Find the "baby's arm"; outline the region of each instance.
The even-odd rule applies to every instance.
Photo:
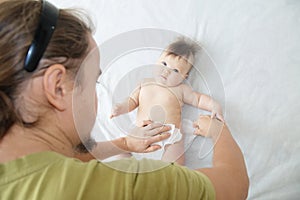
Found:
[[[183,100],[184,103],[188,104],[201,109],[206,110],[211,112],[211,116],[213,117],[215,116],[222,121],[224,121],[223,113],[222,112],[222,108],[219,103],[209,96],[204,94],[199,93],[195,91],[189,86],[185,84],[182,84]]]
[[[130,112],[136,108],[138,107],[139,103],[139,97],[141,86],[140,86],[136,88],[128,98],[126,98],[126,100],[121,103],[119,103],[114,106],[112,110],[112,114],[111,114],[110,118],[116,117],[123,114]]]

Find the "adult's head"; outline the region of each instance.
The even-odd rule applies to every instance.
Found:
[[[81,75],[75,82],[75,78],[84,60],[89,53],[96,45],[91,36],[92,31],[87,17],[83,17],[77,11],[60,9],[54,31],[47,46],[42,56],[33,72],[29,72],[24,69],[25,60],[29,50],[32,45],[40,22],[43,2],[32,0],[9,0],[0,2],[0,110],[0,140],[7,134],[12,127],[17,126],[25,130],[46,130],[51,126],[55,126],[65,132],[75,135],[75,130],[72,109],[73,89],[83,90],[89,79],[96,79],[96,76],[87,78]],[[79,143],[78,138],[73,137],[77,139],[71,139],[73,143]]]

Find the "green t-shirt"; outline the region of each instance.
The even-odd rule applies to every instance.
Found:
[[[66,200],[82,199],[86,200],[99,199],[110,200],[108,199],[118,200],[116,199],[129,200],[139,199],[146,200],[166,200],[211,199],[215,199],[215,193],[211,182],[206,176],[193,170],[173,164],[167,165],[160,161],[149,160],[145,159],[141,160],[137,160],[133,158],[116,161],[106,164],[95,160],[85,163],[73,158],[68,158],[53,152],[43,152],[34,154],[6,163],[0,165],[0,200],[24,199],[29,200],[33,199],[40,200],[57,200],[61,199]],[[138,173],[143,166],[155,166],[157,170],[142,173]],[[122,166],[123,169],[130,169],[137,172],[124,172],[116,170],[114,166]],[[163,166],[160,168],[156,166]]]

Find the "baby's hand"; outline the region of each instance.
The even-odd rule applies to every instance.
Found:
[[[111,118],[116,117],[127,112],[128,112],[128,111],[127,107],[122,104],[117,104],[113,107],[112,112],[110,118],[113,119]]]

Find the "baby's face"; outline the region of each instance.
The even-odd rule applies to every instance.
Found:
[[[178,85],[182,83],[184,79],[188,76],[188,72],[190,71],[191,67],[191,65],[188,60],[176,56],[176,57],[172,55],[166,55],[166,53],[163,53],[160,57],[157,63],[157,64],[160,65],[159,69],[155,74],[155,80],[161,84],[171,87],[177,86]]]

